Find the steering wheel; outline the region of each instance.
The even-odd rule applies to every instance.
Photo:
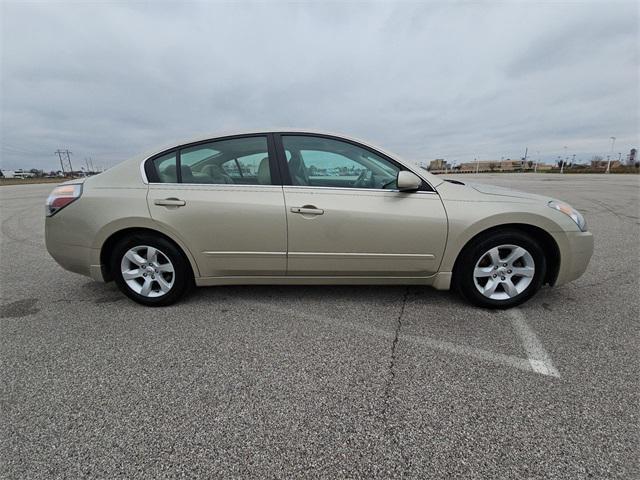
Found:
[[[367,181],[367,177],[371,172],[372,171],[364,169],[361,173],[356,180],[353,185],[356,188],[361,188],[369,186],[370,188],[370,185],[372,178],[368,180]],[[369,185],[366,184],[369,183]]]

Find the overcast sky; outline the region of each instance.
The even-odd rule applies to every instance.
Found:
[[[593,154],[608,155],[612,144],[608,137],[617,136],[614,155],[638,146],[640,41],[638,2],[422,2],[336,3],[104,2],[34,2],[1,0],[2,35],[2,168],[59,168],[55,149],[70,148],[75,169],[91,156],[96,164],[110,165],[164,143],[215,131],[281,126],[328,130],[363,138],[414,161],[441,158],[458,161],[523,157],[526,146],[535,159],[537,151],[549,163],[566,151],[586,161]]]

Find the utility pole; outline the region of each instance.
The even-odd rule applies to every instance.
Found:
[[[71,162],[70,156],[72,152],[71,152],[67,149],[65,151],[71,175],[73,176],[73,168]]]
[[[62,158],[62,152],[59,150],[58,150],[54,153],[57,154],[59,156],[60,164],[63,176],[65,172],[64,165]]]
[[[613,154],[614,147],[615,143],[616,137],[612,136],[609,138],[612,140],[611,147],[611,151],[609,156],[607,157],[608,159],[606,172],[604,173],[610,173],[610,158]]]
[[[71,162],[70,156],[72,153],[68,149],[62,150],[58,149],[55,153],[59,156],[62,172],[64,176],[68,171],[72,176],[73,172],[73,168]]]

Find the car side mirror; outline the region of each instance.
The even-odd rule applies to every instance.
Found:
[[[398,190],[403,191],[415,191],[419,189],[422,184],[422,179],[415,174],[409,171],[399,171],[397,177],[397,182],[396,180]]]

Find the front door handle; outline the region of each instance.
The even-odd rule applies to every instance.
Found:
[[[186,205],[186,201],[178,199],[179,198],[168,198],[164,199],[158,199],[154,201],[154,204],[160,206],[172,206],[177,207],[184,206]]]
[[[302,207],[293,207],[289,210],[293,213],[297,213],[305,215],[320,215],[324,214],[324,210],[322,209],[317,208],[314,206],[308,205],[306,205]]]

